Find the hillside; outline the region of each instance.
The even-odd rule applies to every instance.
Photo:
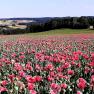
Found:
[[[67,35],[78,34],[76,35],[83,34],[87,34],[85,35],[92,34],[93,35],[94,34],[94,30],[86,29],[54,29],[56,30],[51,30],[43,32],[31,33],[26,34],[24,35],[37,36],[35,37],[40,36],[47,36],[45,35],[50,36],[59,35],[64,36],[62,35]]]

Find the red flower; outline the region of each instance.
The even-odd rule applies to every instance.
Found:
[[[91,76],[90,84],[91,88],[94,88],[94,75]]]
[[[51,77],[49,76],[47,77],[48,81],[52,81],[55,80]]]
[[[70,63],[73,65],[76,65],[76,63],[74,62]]]
[[[28,90],[33,90],[35,87],[35,85],[31,83],[28,83]]]
[[[66,83],[62,83],[61,86],[61,88],[66,89],[67,88],[67,84]]]
[[[0,83],[4,86],[5,86],[9,83],[5,80]]]
[[[53,71],[48,74],[52,77],[55,77],[55,72]]]
[[[42,81],[42,77],[40,76],[35,76],[36,81],[38,82]]]
[[[63,78],[63,74],[62,73],[58,73],[57,75],[60,79]]]
[[[78,67],[80,68],[81,67],[81,63],[78,63],[77,66]]]
[[[46,67],[47,70],[53,70],[54,68],[53,64],[48,64]]]
[[[83,53],[79,50],[78,49],[77,54],[81,55]]]
[[[23,55],[19,56],[19,59],[24,59],[25,57],[26,56]]]
[[[19,75],[22,77],[25,77],[25,72],[23,71],[19,71]]]
[[[27,79],[28,83],[35,83],[36,81],[35,77],[30,76],[26,76],[26,81]]]
[[[33,69],[31,65],[31,62],[28,62],[26,65],[26,69],[31,70],[32,72]]]
[[[19,63],[15,63],[14,68],[15,70],[19,71],[23,69],[21,65]]]
[[[75,54],[73,58],[73,60],[79,60],[79,55],[77,54]]]
[[[84,71],[86,75],[88,73],[89,73],[90,70],[87,66]]]
[[[52,89],[60,89],[60,86],[58,84],[54,83],[52,83],[51,86]]]
[[[86,85],[80,82],[77,84],[78,88],[80,88],[82,91],[86,86]]]
[[[8,76],[11,81],[12,83],[15,76],[13,73],[12,75],[10,75]]]
[[[73,75],[74,73],[74,71],[72,70],[68,70],[68,75]]]
[[[40,70],[41,68],[39,64],[36,64],[35,67],[36,70]]]
[[[78,88],[80,88],[82,91],[86,86],[86,80],[82,78],[80,78],[77,80],[77,84]]]
[[[55,93],[56,94],[61,90],[61,88],[58,84],[54,83],[52,83],[51,86],[51,88]]]
[[[91,57],[94,58],[94,53],[91,53]]]
[[[63,71],[62,70],[61,66],[60,68],[59,66],[56,70],[59,72]]]
[[[89,57],[85,54],[83,54],[83,57],[88,60]]]
[[[90,62],[89,65],[89,66],[94,67],[94,62]]]
[[[63,65],[63,69],[65,69],[70,67],[72,66],[68,63],[66,63]]]

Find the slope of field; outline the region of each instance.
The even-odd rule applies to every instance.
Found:
[[[29,33],[31,35],[57,35],[70,34],[94,34],[94,30],[86,29],[55,29],[57,30],[52,30],[44,32],[32,33],[31,34]]]
[[[68,35],[60,35],[50,36],[50,35],[46,37],[44,36],[37,36],[36,34],[36,37],[25,35],[2,36],[0,36],[0,94],[94,94],[94,34],[70,34],[72,35],[66,34]]]

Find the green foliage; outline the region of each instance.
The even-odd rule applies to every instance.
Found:
[[[27,27],[30,33],[31,32],[38,32],[51,30],[56,29],[64,28],[79,29],[85,29],[89,28],[90,25],[94,25],[94,19],[91,20],[91,18],[85,17],[67,17],[63,18],[54,18],[44,23],[39,23],[35,22],[28,25]]]
[[[7,28],[5,29],[1,28],[0,30],[0,34],[8,35],[11,34],[21,34],[28,33],[28,30],[24,29],[18,29],[20,28],[15,29]]]
[[[43,36],[48,35],[46,36],[58,35],[71,34],[94,34],[94,30],[84,29],[54,29],[56,30],[51,30],[44,32],[30,33],[26,34],[32,36],[37,36],[35,37],[39,36]]]
[[[83,17],[64,17],[58,18],[60,17],[51,18],[51,19],[44,22],[44,20],[39,22],[39,21],[34,22],[27,24],[27,28],[26,29],[14,28],[3,27],[1,26],[0,30],[0,34],[17,34],[30,33],[34,33],[46,31],[57,29],[65,28],[74,29],[88,29],[90,25],[91,26],[94,26],[94,17],[87,17],[81,16]],[[24,25],[22,22],[21,25]]]

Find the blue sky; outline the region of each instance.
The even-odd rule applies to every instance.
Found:
[[[56,17],[71,16],[94,16],[94,0],[0,0],[0,18],[9,17]]]

